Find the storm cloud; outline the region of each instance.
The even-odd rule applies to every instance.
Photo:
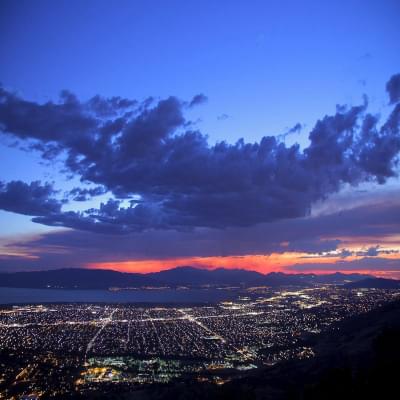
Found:
[[[352,107],[338,106],[335,115],[321,117],[309,134],[310,145],[302,150],[299,145],[287,146],[273,136],[265,136],[257,143],[247,143],[242,139],[233,145],[223,141],[211,146],[204,134],[190,128],[193,124],[185,119],[184,112],[189,104],[173,97],[156,101],[151,98],[142,102],[118,97],[104,98],[96,96],[84,103],[68,91],[63,91],[58,102],[38,103],[26,100],[4,89],[0,89],[0,127],[2,132],[37,150],[47,159],[62,159],[67,172],[76,176],[82,181],[103,187],[115,197],[97,208],[81,212],[63,212],[49,191],[48,203],[53,205],[49,212],[22,205],[12,211],[34,216],[33,221],[43,224],[107,233],[126,234],[151,230],[192,230],[199,227],[217,229],[252,226],[257,224],[304,217],[310,214],[312,204],[340,190],[346,184],[355,186],[361,183],[373,181],[382,184],[389,178],[397,175],[400,146],[400,104],[395,105],[387,120],[381,123],[378,117],[367,112],[367,103]],[[389,80],[387,87],[392,104],[398,99],[396,75]],[[189,107],[205,101],[204,95],[194,96]],[[131,199],[130,207],[123,206],[120,198]],[[92,194],[88,191],[83,193],[86,197]]]
[[[400,74],[397,74],[392,76],[388,82],[387,81],[386,89],[389,95],[391,105],[399,101],[400,99]]]
[[[75,201],[86,201],[93,197],[101,195],[106,193],[106,189],[105,188],[101,186],[96,186],[98,187],[90,188],[84,188],[76,187],[71,190],[67,193],[67,197],[71,198]]]
[[[329,272],[336,271],[366,271],[393,272],[400,273],[399,261],[395,259],[389,259],[381,257],[376,257],[374,258],[368,257],[363,258],[351,261],[346,261],[342,260],[334,263],[312,263],[297,264],[289,268],[293,272],[321,271]]]
[[[51,184],[46,183],[43,186],[40,181],[35,181],[29,184],[19,181],[13,181],[6,183],[0,181],[0,209],[24,215],[34,215],[39,216],[54,215],[61,212],[62,203],[54,198],[53,197],[55,192]]]
[[[322,253],[332,256],[342,257],[344,262],[340,266],[346,267],[347,257],[354,255],[370,258],[381,258],[394,252],[388,249],[387,239],[397,237],[400,233],[400,202],[396,201],[365,205],[327,215],[289,219],[269,223],[259,224],[253,227],[231,227],[224,230],[209,228],[199,228],[189,231],[165,230],[149,230],[140,233],[136,232],[120,236],[115,241],[115,237],[104,231],[94,235],[90,232],[82,230],[65,230],[44,234],[38,237],[15,240],[11,240],[5,247],[7,253],[23,253],[23,256],[0,256],[0,270],[11,270],[71,267],[83,267],[90,263],[156,259],[163,260],[196,257],[222,257],[294,252],[309,253],[311,257],[323,257]],[[362,240],[366,240],[365,251],[358,252],[346,250],[347,243],[358,243],[358,246],[364,246]],[[304,264],[292,268],[316,269],[315,262],[311,264],[304,256]],[[390,263],[400,268],[399,259]],[[345,257],[338,251],[339,247],[347,252]],[[321,263],[322,269],[330,266]],[[28,258],[24,255],[35,255]],[[380,265],[374,264],[378,270]],[[339,268],[336,264],[332,269]]]

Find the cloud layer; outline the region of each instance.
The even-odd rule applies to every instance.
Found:
[[[259,224],[253,227],[232,227],[224,230],[209,228],[200,228],[190,231],[162,230],[151,230],[139,233],[135,232],[115,238],[109,234],[101,233],[94,235],[90,232],[74,230],[67,230],[45,234],[38,237],[10,241],[3,249],[6,255],[0,256],[0,270],[33,269],[44,269],[66,267],[83,267],[89,264],[109,263],[109,268],[119,269],[119,262],[143,260],[150,269],[152,260],[159,260],[157,267],[165,265],[175,266],[193,257],[201,258],[212,257],[227,259],[223,265],[238,266],[238,258],[254,255],[280,254],[284,256],[283,266],[308,270],[344,268],[352,269],[379,269],[379,262],[371,263],[370,258],[380,259],[382,266],[390,264],[392,270],[400,271],[399,255],[386,249],[396,246],[399,251],[398,240],[400,233],[400,203],[395,201],[376,204],[370,204],[338,212],[334,214],[283,220],[270,223]],[[259,269],[266,271],[277,268],[276,258],[271,260],[265,259]],[[240,265],[246,268],[254,269],[251,257],[243,260]],[[382,258],[396,255],[396,259],[386,261]],[[355,263],[353,255],[360,259]],[[361,250],[354,250],[354,245]],[[332,264],[336,259],[339,264]],[[214,259],[216,266],[219,260]]]
[[[43,224],[106,233],[129,233],[153,230],[190,230],[201,227],[221,229],[250,226],[262,223],[303,217],[309,215],[312,204],[338,191],[346,184],[355,185],[373,180],[383,185],[388,178],[396,176],[400,146],[400,111],[398,83],[399,75],[395,75],[388,82],[387,89],[393,109],[387,120],[381,124],[378,117],[367,112],[367,104],[351,107],[337,106],[336,115],[321,117],[309,134],[310,145],[302,151],[298,145],[288,146],[273,137],[264,137],[257,143],[247,143],[241,140],[234,144],[222,142],[210,146],[206,136],[193,129],[193,124],[184,117],[185,110],[206,101],[206,97],[200,93],[189,102],[183,102],[173,96],[162,100],[148,99],[142,102],[118,97],[108,98],[97,96],[85,102],[79,101],[75,95],[67,91],[62,92],[59,101],[41,104],[27,100],[0,87],[0,128],[3,133],[40,152],[46,160],[63,159],[65,171],[78,177],[84,182],[98,185],[98,189],[77,188],[73,194],[78,201],[106,191],[111,192],[114,197],[97,209],[90,209],[84,212],[62,211],[62,203],[55,200],[53,188],[48,184],[13,182],[0,186],[0,208],[11,211],[34,216],[33,221]],[[131,199],[130,207],[122,207],[122,199]],[[10,205],[14,198],[18,200],[15,206]]]
[[[61,211],[62,202],[59,201],[53,198],[55,192],[51,184],[42,185],[39,181],[32,182],[30,185],[20,181],[13,181],[6,183],[0,181],[0,209],[24,215],[33,215],[42,216],[59,214]]]

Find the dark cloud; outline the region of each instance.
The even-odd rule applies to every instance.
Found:
[[[71,198],[75,201],[86,201],[95,196],[98,196],[106,193],[106,189],[105,188],[101,186],[96,186],[98,187],[90,188],[84,188],[76,187],[71,190],[67,193],[67,197]]]
[[[72,145],[74,139],[88,136],[98,127],[98,123],[95,117],[84,112],[84,105],[80,103],[73,94],[65,91],[61,93],[60,99],[59,103],[48,102],[43,104],[39,104],[25,100],[14,94],[0,88],[0,119],[3,131],[8,132],[20,139],[38,139],[43,145],[50,142],[63,146]]]
[[[282,134],[277,136],[277,140],[278,139],[281,141],[285,141],[286,137],[292,134],[296,133],[300,133],[303,127],[300,123],[296,123],[293,127],[287,130],[286,132]]]
[[[123,234],[133,232],[140,232],[149,229],[161,229],[168,228],[168,221],[163,218],[162,211],[157,209],[153,210],[150,206],[139,204],[133,201],[129,207],[124,208],[120,207],[121,201],[110,199],[107,203],[102,203],[98,209],[91,209],[81,212],[76,212],[72,211],[55,213],[42,216],[34,217],[32,221],[46,225],[53,226],[66,227],[83,230],[88,230],[93,232],[115,234]]]
[[[15,94],[0,87],[0,125],[2,131],[22,140],[31,140],[32,147],[44,153],[50,151],[53,157],[60,151],[65,150],[77,154],[85,154],[89,152],[95,138],[97,145],[106,144],[112,136],[119,133],[134,111],[133,106],[139,103],[135,101],[118,97],[106,98],[96,96],[86,102],[80,102],[74,94],[65,90],[61,92],[59,101],[41,104],[25,100]],[[137,107],[143,107],[142,103]]]
[[[394,74],[387,83],[386,85],[386,89],[389,95],[391,105],[399,101],[400,99],[400,74]]]
[[[383,249],[378,245],[374,246],[372,246],[364,250],[353,252],[352,253],[353,255],[365,257],[377,257],[382,255],[397,254],[400,252],[397,250],[389,250]]]
[[[10,243],[10,252],[22,252],[26,254],[34,254],[36,258],[2,256],[0,260],[0,269],[14,269],[76,267],[81,267],[93,262],[111,262],[128,260],[169,259],[191,257],[233,256],[293,252],[318,253],[331,252],[345,245],[347,240],[357,243],[360,237],[366,239],[370,243],[378,243],[388,237],[400,235],[400,202],[362,206],[333,214],[279,221],[271,223],[260,224],[253,227],[234,227],[223,230],[208,228],[198,228],[192,231],[158,230],[153,229],[119,236],[117,240],[105,230],[94,235],[90,232],[74,230],[66,230],[44,234],[39,237]],[[378,248],[379,255],[392,254],[391,250]],[[373,252],[367,248],[369,255]]]
[[[286,133],[287,134],[297,133],[301,131],[303,127],[300,123],[296,123],[293,127],[289,129]]]
[[[399,251],[391,249],[389,250],[383,249],[379,245],[373,246],[366,249],[361,250],[357,251],[352,251],[343,247],[339,253],[327,250],[324,254],[318,256],[325,258],[334,257],[338,256],[343,259],[353,256],[370,257],[376,257],[382,255],[394,254],[398,254]],[[310,258],[315,256],[305,256],[302,258]]]
[[[297,264],[291,267],[290,270],[298,272],[311,271],[316,271],[316,270],[329,272],[336,271],[377,271],[381,272],[383,271],[400,272],[400,265],[399,260],[383,258],[384,257],[373,257],[375,258],[365,257],[365,258],[349,261],[343,260],[333,263],[311,263]]]
[[[346,258],[351,256],[352,254],[353,256],[353,252],[347,249],[342,249],[339,254],[339,257],[342,258]],[[332,257],[332,255],[330,254],[326,255],[329,257]]]
[[[378,120],[377,116],[367,115],[362,123],[361,132],[361,139],[357,153],[359,164],[364,171],[370,176],[374,176],[378,183],[384,183],[386,179],[392,176],[397,176],[397,169],[399,160],[398,156],[400,149],[400,104],[397,104],[387,120],[379,130],[376,127]]]
[[[35,181],[29,184],[19,181],[12,181],[6,184],[0,181],[0,209],[20,214],[38,216],[47,216],[61,212],[62,202],[59,201],[53,198],[55,192],[52,186],[47,183],[42,185],[40,181]]]
[[[378,256],[380,252],[379,251],[379,246],[374,246],[369,248],[364,251],[357,252],[358,257],[359,256],[363,256],[374,257]]]
[[[302,151],[298,145],[288,146],[273,137],[264,137],[257,143],[247,143],[241,140],[234,144],[223,142],[211,146],[203,133],[187,129],[188,123],[182,114],[187,104],[173,97],[156,102],[152,99],[141,103],[119,98],[104,99],[97,96],[87,102],[80,102],[72,93],[64,92],[59,102],[40,104],[29,102],[3,89],[0,92],[0,124],[2,131],[19,139],[30,142],[47,158],[54,158],[59,153],[66,155],[65,166],[68,173],[75,174],[83,181],[102,186],[117,198],[136,199],[129,207],[122,207],[121,202],[112,199],[98,209],[81,212],[55,212],[44,215],[36,215],[33,221],[54,226],[64,226],[101,232],[128,233],[156,229],[190,230],[197,227],[220,228],[250,226],[261,223],[303,217],[309,215],[312,204],[338,191],[346,184],[355,186],[362,182],[375,181],[381,184],[397,174],[398,156],[400,149],[400,105],[396,105],[386,122],[380,125],[377,117],[366,112],[367,104],[353,107],[338,106],[335,114],[319,120],[309,134],[310,145]],[[198,103],[205,96],[197,95],[191,102]]]
[[[281,251],[284,250],[290,252],[303,252],[307,253],[320,254],[336,250],[341,242],[339,239],[322,240],[318,238],[314,238],[306,240],[303,239],[293,240],[289,242],[285,245],[280,244],[279,250]]]
[[[104,98],[98,95],[96,95],[87,102],[87,105],[90,111],[91,110],[97,115],[103,117],[116,116],[121,111],[125,111],[137,105],[138,103],[137,101],[119,97],[119,96],[108,98]]]
[[[189,106],[190,108],[198,105],[206,103],[208,101],[208,97],[201,93],[194,96],[192,100],[190,101]]]

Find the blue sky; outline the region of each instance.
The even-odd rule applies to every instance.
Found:
[[[336,103],[354,104],[360,102],[363,93],[368,93],[371,102],[378,111],[386,101],[382,89],[388,77],[396,71],[400,63],[398,18],[400,14],[399,1],[342,1],[332,2],[308,1],[228,1],[212,2],[176,1],[162,2],[132,1],[112,3],[107,1],[23,1],[17,2],[3,1],[0,19],[1,48],[6,61],[0,64],[0,81],[7,87],[22,93],[28,98],[39,101],[54,99],[62,89],[67,89],[86,99],[99,93],[105,96],[117,95],[142,99],[149,96],[162,97],[174,95],[186,100],[201,91],[209,97],[208,105],[194,113],[203,120],[202,127],[213,140],[235,140],[240,137],[255,140],[266,134],[278,134],[298,122],[311,125],[324,114],[333,111]],[[232,117],[222,122],[216,119],[223,113]]]
[[[40,104],[57,99],[61,90],[68,89],[83,102],[98,94],[106,97],[119,96],[142,101],[151,96],[157,101],[173,96],[185,101],[200,93],[208,97],[208,101],[194,108],[185,110],[185,118],[192,121],[192,126],[208,136],[210,145],[220,141],[234,143],[242,137],[247,142],[259,142],[262,137],[283,134],[299,122],[303,130],[287,137],[286,145],[298,142],[303,149],[309,145],[308,134],[317,120],[335,113],[336,104],[361,105],[364,93],[369,97],[369,111],[387,116],[390,112],[385,86],[389,78],[400,70],[400,30],[399,25],[400,5],[398,1],[219,1],[116,1],[3,1],[0,5],[0,48],[3,61],[0,65],[0,82],[7,91],[16,93],[21,98]],[[26,182],[36,180],[54,182],[59,194],[79,184],[79,174],[70,182],[60,170],[63,166],[62,161],[44,163],[39,153],[9,146],[16,138],[7,134],[0,139],[1,181],[20,180]],[[1,222],[0,235],[52,232],[56,228],[30,222],[31,216],[23,216],[7,211],[0,211]],[[64,208],[78,210],[98,205],[110,196],[104,195],[84,203],[73,202]],[[394,188],[399,186],[395,177],[389,181]]]

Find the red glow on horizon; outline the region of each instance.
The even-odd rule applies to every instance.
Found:
[[[207,269],[225,268],[228,269],[242,269],[251,270],[263,273],[274,272],[281,272],[296,273],[296,271],[287,271],[287,267],[294,264],[300,260],[302,253],[284,253],[280,254],[274,253],[269,255],[251,255],[237,256],[215,257],[195,257],[167,259],[133,260],[117,262],[93,263],[88,265],[89,268],[100,269],[113,269],[122,272],[133,272],[142,273],[157,272],[173,268],[179,266],[189,266]],[[310,259],[311,264],[314,259]]]
[[[167,259],[145,260],[134,260],[113,262],[92,263],[86,266],[91,269],[107,269],[116,270],[121,272],[142,273],[158,272],[181,266],[188,266],[206,269],[214,269],[218,268],[233,269],[242,269],[256,271],[264,274],[272,272],[282,272],[290,274],[305,273],[326,274],[335,272],[350,273],[361,273],[384,277],[400,278],[400,271],[385,271],[366,269],[344,269],[340,257],[316,257],[304,259],[304,253],[290,253],[274,254],[269,255],[252,255],[238,256],[216,257],[198,257]],[[311,268],[307,268],[306,270],[296,269],[296,264],[305,264],[317,264],[315,269]],[[347,261],[351,261],[361,258],[356,256],[347,257]],[[391,255],[385,258],[395,258],[400,260],[399,255]],[[326,264],[327,269],[321,269],[320,264]]]

